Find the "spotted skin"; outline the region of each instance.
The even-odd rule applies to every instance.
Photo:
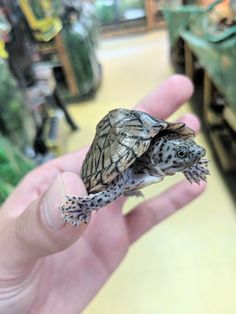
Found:
[[[185,176],[190,183],[192,183],[194,182],[198,184],[202,181],[207,181],[207,175],[209,175],[209,171],[207,167],[208,161],[209,160],[203,159],[202,159],[195,163],[184,171],[183,172]]]
[[[206,177],[209,173],[207,166],[207,160],[201,158],[205,155],[205,150],[192,141],[186,141],[181,138],[167,136],[164,140],[163,139],[154,142],[146,153],[142,156],[129,168],[122,173],[120,173],[106,189],[100,192],[92,193],[87,196],[80,197],[76,196],[68,196],[66,202],[62,207],[63,221],[72,223],[76,228],[82,223],[88,223],[92,211],[97,210],[107,205],[115,200],[120,196],[141,195],[143,194],[139,190],[153,183],[162,181],[165,176],[174,174],[175,172],[182,171],[187,179],[192,183],[193,182],[199,183],[202,180],[206,181]],[[184,158],[181,153],[183,151],[186,155]],[[177,158],[177,155],[182,156]]]
[[[91,216],[91,212],[107,205],[118,198],[123,193],[124,189],[125,182],[122,174],[115,178],[112,184],[104,191],[90,194],[87,196],[80,197],[76,196],[67,196],[67,201],[63,205],[61,209],[62,213],[62,218],[65,223],[69,222],[76,227],[78,227],[80,223],[88,223]]]

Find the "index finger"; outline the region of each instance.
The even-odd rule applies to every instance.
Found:
[[[135,109],[146,112],[158,118],[165,119],[169,116],[191,97],[193,92],[193,85],[191,81],[187,77],[182,75],[177,74],[172,76],[161,84],[158,88],[155,89],[137,105]]]
[[[131,211],[126,215],[126,222],[128,229],[130,239],[130,243],[134,243],[136,240],[153,227],[189,203],[198,196],[205,190],[206,186],[205,182],[203,182],[199,185],[194,184],[194,185],[188,184],[190,183],[185,180],[179,182],[162,193],[158,196],[143,202],[137,206]]]

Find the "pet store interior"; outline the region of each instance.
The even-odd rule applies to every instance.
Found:
[[[131,245],[125,257],[106,282],[84,308],[77,312],[66,311],[62,313],[109,314],[154,314],[158,313],[173,314],[236,314],[235,294],[236,288],[236,90],[236,5],[234,0],[84,0],[30,0],[4,1],[0,3],[0,203],[4,203],[27,174],[51,161],[89,146],[94,138],[97,124],[110,111],[117,108],[132,109],[138,104],[147,102],[147,95],[152,94],[152,106],[157,106],[161,112],[154,117],[175,123],[190,113],[196,115],[201,124],[201,130],[196,132],[195,141],[206,149],[209,170],[205,191],[194,200],[147,232],[137,241]],[[163,181],[144,188],[142,197],[129,196],[122,214],[127,215],[137,204],[162,193],[181,180],[188,180],[179,172],[172,176],[166,176]],[[173,81],[184,75],[190,79],[194,87],[193,94],[184,98],[183,103],[175,112],[168,110],[168,99],[177,99],[178,95],[170,97]],[[95,221],[97,216],[107,214],[102,208],[91,217]],[[185,85],[180,84],[172,88],[178,93]],[[174,75],[168,84],[168,90],[162,91],[167,80]],[[104,238],[111,236],[104,226]],[[111,254],[116,254],[116,246],[113,246]],[[170,113],[168,118],[161,111]]]

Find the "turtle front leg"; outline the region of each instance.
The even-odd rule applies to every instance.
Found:
[[[90,194],[87,196],[66,196],[67,200],[61,207],[62,218],[65,223],[69,222],[77,227],[82,223],[88,223],[90,219],[92,211],[97,210],[107,205],[118,198],[119,196],[123,194],[124,188],[124,184],[123,175],[120,175],[111,183],[107,189],[101,192]]]
[[[194,183],[200,184],[201,181],[205,181],[206,183],[206,176],[210,174],[208,167],[208,160],[207,160],[203,158],[202,159],[195,163],[190,167],[186,169],[183,172],[188,181],[191,183],[196,182]]]

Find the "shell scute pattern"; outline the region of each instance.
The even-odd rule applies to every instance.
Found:
[[[150,144],[152,137],[156,135],[160,129],[164,128],[166,124],[164,121],[156,119],[146,114],[144,115],[139,112],[125,109],[116,109],[111,111],[98,123],[94,140],[88,153],[83,165],[81,175],[88,190],[89,191],[93,191],[96,189],[101,189],[111,182],[118,174],[126,169],[134,162],[136,158],[142,155],[146,151]]]

